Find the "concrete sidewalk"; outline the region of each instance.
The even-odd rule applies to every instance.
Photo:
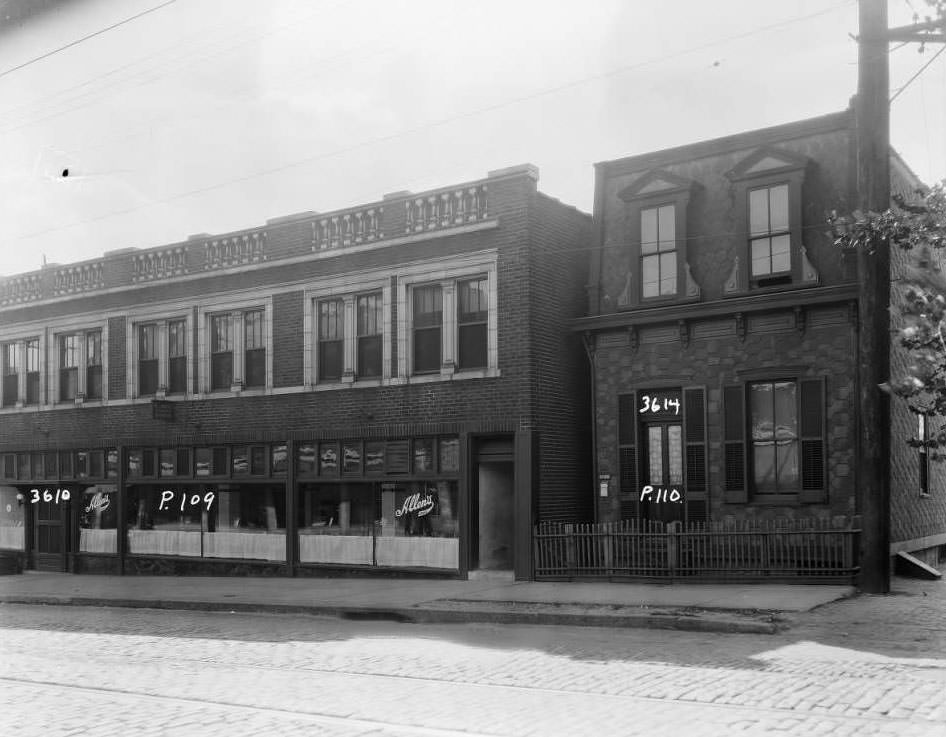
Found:
[[[854,594],[853,586],[717,584],[548,583],[483,580],[422,580],[383,578],[281,578],[106,576],[30,572],[0,577],[0,603],[15,603],[297,613],[412,622],[484,622],[626,627],[648,627],[731,632],[775,633],[783,621],[782,613],[799,613]]]

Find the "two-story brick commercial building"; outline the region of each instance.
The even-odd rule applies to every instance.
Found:
[[[574,325],[584,336],[591,353],[595,428],[596,518],[600,523],[630,519],[719,524],[784,519],[848,520],[874,501],[858,495],[857,272],[854,255],[840,252],[825,221],[830,211],[853,211],[856,201],[852,115],[849,111],[596,165],[596,241],[591,260],[589,314]],[[918,424],[902,402],[893,401],[891,552],[910,549],[935,561],[938,546],[946,545],[946,492],[942,468],[930,467],[925,454],[904,443]],[[919,183],[897,156],[893,154],[894,190],[912,191]],[[903,352],[894,344],[892,366],[903,367]],[[901,253],[893,259],[895,271],[904,267]]]
[[[527,165],[489,173],[488,178],[419,194],[397,193],[367,205],[324,214],[307,213],[271,220],[261,227],[223,235],[199,235],[164,247],[115,251],[93,260],[0,279],[0,350],[3,378],[0,412],[0,549],[15,551],[29,567],[72,571],[302,574],[329,570],[395,570],[461,576],[478,569],[514,570],[519,579],[531,576],[531,531],[535,520],[589,517],[590,498],[574,492],[590,483],[589,400],[580,341],[567,327],[583,310],[591,218],[538,192],[536,167]]]

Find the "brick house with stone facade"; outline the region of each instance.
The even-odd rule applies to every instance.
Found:
[[[595,427],[596,521],[635,519],[696,523],[776,519],[848,520],[871,502],[858,496],[857,421],[857,279],[854,255],[839,252],[825,223],[830,210],[851,211],[856,200],[852,112],[846,112],[597,164],[594,213],[597,235],[591,258],[588,314],[572,326],[583,334],[591,357]],[[918,423],[901,402],[892,402],[891,553],[910,549],[934,563],[946,540],[946,473],[905,442]],[[893,190],[914,190],[919,182],[898,157],[892,154]],[[903,353],[894,345],[892,366],[903,366]],[[892,269],[902,269],[902,254],[896,254]],[[680,494],[679,502],[668,501],[673,488]]]
[[[583,312],[591,218],[537,191],[538,170],[527,165],[493,172],[485,179],[418,194],[396,193],[371,204],[324,214],[310,212],[269,220],[264,226],[222,235],[202,234],[161,248],[123,249],[92,260],[0,279],[0,356],[3,368],[0,432],[0,548],[28,567],[82,572],[257,573],[288,575],[386,570],[463,577],[473,570],[494,569],[531,577],[532,527],[536,521],[590,517],[589,478],[588,388],[580,339],[567,326]]]

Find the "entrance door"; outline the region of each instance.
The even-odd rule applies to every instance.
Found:
[[[477,463],[477,568],[484,570],[494,570],[513,571],[514,513],[514,463],[505,461],[491,461]]]
[[[42,496],[43,491],[41,488],[38,501],[32,501],[35,496],[31,490],[25,494],[27,502],[31,508],[33,520],[33,546],[32,553],[33,567],[37,570],[66,571],[66,553],[68,549],[68,526],[66,522],[68,518],[69,502],[61,500],[45,501]]]
[[[645,519],[669,522],[684,519],[684,502],[682,424],[674,422],[646,422],[644,426],[644,478],[642,486],[652,486],[652,492],[646,497],[643,492],[640,506],[641,517]],[[671,500],[678,497],[678,501]]]

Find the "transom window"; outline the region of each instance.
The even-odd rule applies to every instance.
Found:
[[[797,385],[795,381],[752,382],[749,387],[751,445],[750,454],[756,493],[795,493],[799,487],[799,447]]]
[[[642,292],[643,298],[673,295],[677,293],[677,260],[675,230],[675,205],[665,205],[659,207],[643,209],[641,213],[641,258]]]
[[[751,267],[752,278],[789,274],[791,270],[791,241],[789,219],[789,188],[787,183],[749,190],[750,251]]]

